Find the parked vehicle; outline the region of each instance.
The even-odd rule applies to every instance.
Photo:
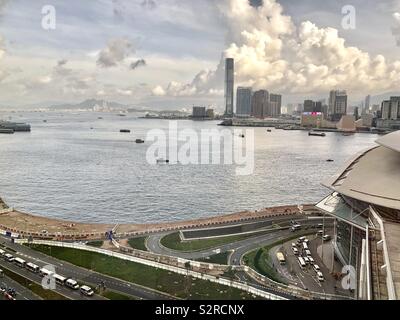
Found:
[[[322,282],[324,281],[324,277],[322,273],[323,272],[318,271],[317,274],[318,279],[321,283]]]
[[[299,253],[298,249],[294,247],[292,249],[295,256],[296,254],[296,257]]]
[[[323,237],[323,241],[327,241],[331,240],[331,236],[329,235],[324,235]]]
[[[9,262],[13,262],[14,260],[14,259],[13,255],[12,255],[8,253],[4,254],[4,259]]]

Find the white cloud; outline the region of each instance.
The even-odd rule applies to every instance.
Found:
[[[152,94],[155,96],[165,96],[166,94],[166,93],[162,86],[158,85],[160,86],[156,86],[152,91]]]
[[[226,0],[218,5],[221,14],[225,16],[229,29],[229,44],[222,57],[231,57],[235,59],[236,83],[286,93],[306,94],[310,93],[323,94],[334,88],[346,88],[350,93],[371,92],[396,89],[400,86],[400,61],[388,62],[382,55],[372,56],[356,47],[346,45],[345,39],[341,38],[337,30],[333,28],[320,28],[308,20],[296,27],[289,16],[284,15],[282,7],[274,0],[264,0],[263,5],[257,8],[251,6],[247,0]],[[172,82],[164,88],[165,94],[172,96],[183,96],[216,93],[222,94],[223,80],[223,58],[214,71],[204,70],[197,74],[192,82],[187,84]],[[395,18],[400,20],[400,15],[395,15]]]

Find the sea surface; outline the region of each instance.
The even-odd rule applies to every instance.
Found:
[[[22,211],[45,216],[85,222],[118,223],[139,223],[183,220],[237,212],[243,210],[253,210],[276,205],[287,205],[316,202],[330,191],[320,184],[323,179],[333,174],[345,161],[356,153],[373,145],[378,136],[370,134],[359,134],[344,136],[338,133],[327,133],[327,137],[309,137],[306,131],[286,131],[273,129],[269,134],[265,128],[254,128],[254,172],[249,175],[237,175],[237,165],[195,164],[149,164],[145,156],[152,143],[136,144],[135,138],[145,139],[151,129],[160,129],[168,135],[170,121],[141,119],[135,113],[123,117],[116,113],[68,112],[29,113],[25,112],[7,113],[2,112],[0,119],[27,122],[32,125],[32,132],[9,135],[0,135],[0,196],[11,206]],[[217,126],[217,121],[188,121],[177,121],[178,130],[191,129],[198,133],[205,129],[234,130]],[[132,133],[119,133],[120,129],[130,129]],[[242,139],[232,132],[233,140]],[[335,162],[326,162],[331,158]],[[178,142],[179,149],[183,142]]]

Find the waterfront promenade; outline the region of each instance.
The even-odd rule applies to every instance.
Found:
[[[283,206],[267,208],[257,211],[246,211],[206,218],[202,218],[194,220],[170,222],[166,223],[138,224],[110,224],[82,223],[49,218],[44,217],[21,212],[10,208],[0,199],[0,207],[3,208],[0,212],[0,233],[11,232],[16,236],[27,237],[32,236],[33,238],[59,240],[76,240],[99,239],[105,238],[105,233],[111,230],[119,237],[124,238],[144,234],[167,231],[214,226],[255,220],[273,216],[300,214],[299,206]],[[303,205],[303,210],[307,212],[317,212],[318,210],[312,204]]]

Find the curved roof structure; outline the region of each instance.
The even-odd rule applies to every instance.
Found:
[[[378,146],[367,150],[359,154],[346,163],[346,164],[337,174],[323,182],[323,185],[343,195],[369,203],[400,210],[400,131],[398,131],[387,135],[377,140]]]

